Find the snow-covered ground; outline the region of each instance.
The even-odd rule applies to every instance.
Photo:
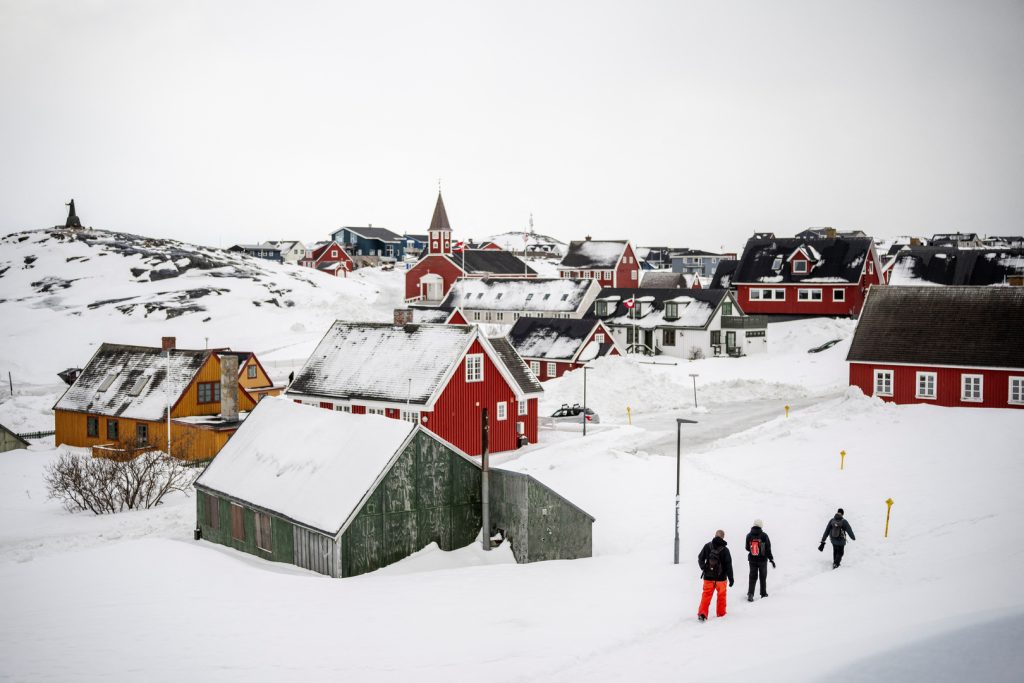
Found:
[[[339,581],[192,540],[195,498],[178,494],[158,509],[102,517],[68,513],[46,497],[41,468],[59,453],[44,442],[0,456],[0,678],[75,680],[276,680],[314,677],[365,681],[540,680],[634,681],[719,680],[1021,680],[1024,594],[1017,590],[1018,565],[1024,558],[1021,439],[1024,411],[887,405],[847,388],[846,353],[853,327],[849,321],[817,320],[770,325],[767,355],[654,365],[621,358],[600,360],[587,375],[587,400],[603,418],[584,438],[575,427],[543,430],[541,444],[494,459],[500,466],[531,473],[595,516],[593,559],[516,565],[506,547],[486,554],[475,545],[449,553],[431,547],[378,572]],[[49,427],[53,365],[83,363],[90,344],[104,340],[147,341],[164,334],[198,339],[216,319],[222,342],[286,360],[312,349],[333,317],[384,319],[401,294],[394,272],[306,287],[292,283],[296,307],[252,306],[254,280],[231,280],[232,293],[209,301],[210,323],[190,313],[168,321],[87,308],[95,288],[137,290],[131,279],[99,272],[89,288],[64,290],[63,309],[37,299],[0,303],[0,310],[24,316],[25,328],[5,329],[1,359],[27,376],[13,398],[0,397],[0,421],[22,431]],[[726,619],[695,620],[700,584],[695,555],[718,527],[724,529],[738,568]],[[746,604],[743,537],[756,517],[764,518],[779,568],[768,572],[770,598]],[[816,548],[829,516],[842,505],[857,535],[840,570]],[[698,421],[682,428],[681,565],[672,565],[676,416]],[[583,372],[545,383],[544,410],[582,400]],[[895,499],[889,537],[883,538],[886,498]],[[843,341],[818,355],[805,351],[833,338]],[[11,270],[0,281],[10,300]],[[697,374],[697,408],[690,373]]]

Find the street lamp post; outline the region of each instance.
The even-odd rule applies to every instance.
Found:
[[[585,365],[582,368],[584,381],[583,382],[583,411],[582,415],[583,427],[583,436],[586,436],[588,418],[587,417],[587,400],[586,396],[587,382],[587,373],[590,368]]]
[[[694,407],[697,408],[697,397],[696,382],[696,378],[700,375],[697,373],[690,373],[689,376],[693,379],[694,402]]]
[[[674,548],[674,564],[679,564],[680,538],[679,531],[680,491],[681,469],[681,425],[685,423],[688,424],[696,424],[696,421],[687,419],[677,418],[677,472],[676,483],[675,506],[675,525]]]

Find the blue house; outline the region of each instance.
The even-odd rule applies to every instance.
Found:
[[[694,274],[706,277],[712,277],[721,261],[737,259],[735,253],[714,253],[692,249],[682,249],[671,253],[672,272],[679,273]]]
[[[378,256],[382,258],[400,260],[404,258],[407,239],[386,228],[377,228],[372,226],[358,227],[346,226],[332,233],[332,239],[342,245],[351,256]]]
[[[426,249],[429,238],[427,234],[412,234],[406,233],[403,237],[405,244],[405,253],[409,256],[418,256]]]
[[[260,258],[277,262],[283,262],[282,249],[264,244],[235,244],[226,251],[237,253],[244,253],[254,257]]]

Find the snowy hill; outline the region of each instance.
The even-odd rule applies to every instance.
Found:
[[[504,249],[516,253],[521,253],[525,246],[531,250],[548,250],[560,257],[565,255],[567,248],[567,244],[553,237],[529,231],[511,231],[491,236],[486,240],[496,243]]]
[[[0,239],[0,317],[4,322],[0,370],[11,371],[17,382],[52,383],[60,369],[85,364],[95,347],[103,341],[157,346],[161,336],[176,336],[180,348],[222,346],[255,351],[268,361],[303,359],[335,319],[387,320],[402,285],[401,274],[368,269],[341,280],[312,270],[180,242],[98,230],[71,231],[54,229],[14,233]]]

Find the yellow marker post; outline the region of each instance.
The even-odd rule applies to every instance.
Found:
[[[627,408],[627,414],[628,424],[631,425],[631,409],[628,405]]]
[[[841,456],[841,465],[840,469],[842,470],[844,469],[844,465],[845,457],[846,453],[845,450],[841,450],[840,454]]]
[[[885,528],[885,538],[887,538],[892,505],[895,503],[891,497],[884,502],[887,504],[887,514]]]
[[[786,405],[784,406],[785,410],[785,416],[788,420],[788,415],[790,410],[790,406],[788,405]]]

